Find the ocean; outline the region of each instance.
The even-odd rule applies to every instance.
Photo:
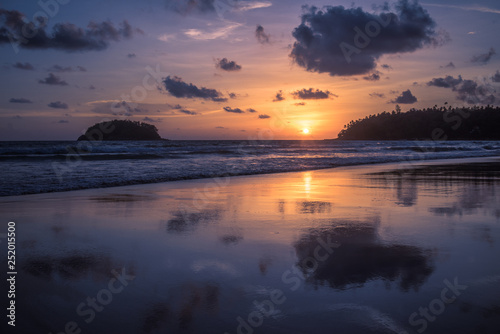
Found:
[[[246,175],[320,169],[342,166],[404,161],[493,156],[500,155],[500,141],[346,141],[326,140],[282,141],[242,140],[240,141],[134,141],[100,142],[50,141],[0,142],[0,167],[2,171],[0,179],[0,196],[19,195],[117,186],[236,175]]]

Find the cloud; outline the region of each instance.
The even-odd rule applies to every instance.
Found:
[[[86,30],[70,23],[61,23],[55,24],[50,32],[41,18],[38,22],[25,23],[26,19],[22,12],[0,9],[0,21],[2,24],[0,27],[0,43],[13,43],[19,47],[29,49],[52,49],[61,50],[69,52],[82,51],[97,51],[106,49],[112,41],[116,42],[122,39],[129,39],[136,33],[144,33],[139,29],[132,28],[128,22],[124,21],[117,27],[109,21],[97,23],[92,21],[88,24]],[[26,31],[29,31],[31,37],[26,37]]]
[[[392,70],[392,67],[390,65],[386,64],[382,64],[381,67],[387,70]]]
[[[444,66],[440,66],[440,68],[445,68],[454,69],[455,67],[454,63],[453,62],[449,62],[448,64]]]
[[[144,117],[142,120],[142,121],[147,122],[154,123],[158,123],[162,122],[162,119],[160,118],[155,119],[148,117]]]
[[[303,102],[297,102],[299,103],[294,103],[295,106],[303,106],[307,104]]]
[[[183,109],[183,107],[179,104],[172,105],[168,104],[167,105],[168,109],[177,109],[175,110]]]
[[[273,102],[277,102],[285,100],[285,98],[284,98],[282,90],[280,90],[280,91],[276,93],[275,98],[274,97]]]
[[[475,63],[479,63],[484,64],[488,63],[492,56],[496,54],[494,48],[490,48],[490,49],[487,53],[474,56],[471,58],[471,62]]]
[[[257,25],[255,32],[255,37],[256,35],[257,41],[261,44],[269,44],[270,42],[270,34],[266,34],[263,27],[261,25]]]
[[[223,108],[226,112],[235,113],[244,113],[244,111],[242,109],[238,108],[225,107]]]
[[[127,57],[130,58],[135,58],[136,56],[136,54],[134,53],[131,53],[127,54]]]
[[[401,53],[412,52],[427,46],[437,46],[446,42],[448,38],[444,32],[440,33],[435,31],[436,24],[429,14],[417,1],[399,0],[394,6],[395,12],[388,12],[389,6],[385,6],[382,14],[373,14],[366,12],[360,7],[347,9],[342,6],[327,6],[320,10],[315,7],[304,6],[304,11],[301,24],[295,28],[292,34],[296,41],[293,45],[290,56],[295,63],[311,72],[327,73],[333,76],[348,76],[366,74],[375,69],[377,60],[383,55]]]
[[[88,88],[91,90],[95,90],[96,89],[94,85],[90,85]]]
[[[364,80],[371,81],[376,81],[380,80],[380,76],[382,73],[378,71],[376,71],[368,75],[363,77]]]
[[[258,111],[252,108],[249,108],[245,110],[251,113],[255,113]]]
[[[235,61],[230,61],[226,58],[221,58],[223,59],[217,59],[216,63],[216,67],[225,71],[238,71],[242,69],[242,66],[238,65]]]
[[[322,91],[318,89],[317,88],[314,92],[313,88],[306,89],[304,88],[305,89],[295,91],[291,93],[294,98],[297,99],[327,99],[331,96],[335,96],[337,95],[333,94],[327,90],[326,91]]]
[[[198,113],[194,111],[192,111],[185,109],[179,109],[178,111],[181,113],[189,115],[198,115]]]
[[[72,69],[74,68],[70,66],[63,67],[65,66],[55,65],[53,65],[52,67],[48,69],[48,71],[53,72],[63,73],[64,72],[71,72],[76,71],[85,72],[87,71],[86,68],[85,68],[81,66],[76,66],[76,69]]]
[[[222,27],[211,30],[213,31],[206,32],[199,29],[189,29],[184,31],[184,34],[187,36],[197,40],[212,40],[220,38],[225,38],[235,29],[243,25],[242,24],[230,22],[226,25]]]
[[[260,119],[268,119],[272,117],[266,114],[262,114],[257,117]]]
[[[19,62],[17,62],[11,66],[14,68],[25,70],[34,70],[34,66],[31,64],[27,62],[23,63]],[[1,33],[1,27],[0,29],[0,35]]]
[[[492,81],[497,83],[500,82],[500,72],[498,69],[496,72],[491,78]]]
[[[432,86],[446,88],[450,88],[455,89],[456,85],[457,86],[464,81],[460,75],[455,80],[455,78],[451,76],[447,76],[443,78],[434,78],[426,84],[428,85],[426,86]]]
[[[198,13],[212,13],[214,12],[221,16],[226,12],[231,11],[246,11],[261,8],[270,7],[273,3],[266,1],[252,1],[230,0],[192,0],[176,1],[166,0],[166,8],[183,15]]]
[[[395,99],[391,101],[392,103],[405,104],[412,104],[416,102],[417,102],[417,98],[412,94],[410,90],[405,90],[407,91],[403,91],[402,94]]]
[[[170,34],[164,33],[166,34],[163,34],[159,36],[158,35],[158,40],[165,42],[171,41],[170,40],[175,38],[177,36],[174,34]]]
[[[60,120],[56,123],[61,124],[66,124],[70,122],[67,120]]]
[[[199,98],[207,100],[211,100],[215,102],[223,102],[227,101],[227,98],[224,98],[222,93],[221,93],[216,90],[203,87],[199,88],[191,83],[182,82],[182,78],[175,76],[168,76],[162,81],[167,91],[172,95],[178,98]]]
[[[68,85],[68,83],[52,73],[49,73],[49,76],[46,78],[42,80],[39,80],[38,83],[42,84],[53,85],[57,85],[64,86]]]
[[[373,92],[374,93],[370,93],[369,96],[373,98],[385,98],[385,94],[381,93]]]
[[[214,128],[219,129],[228,129],[222,126],[217,126]]]
[[[52,102],[47,105],[49,107],[57,109],[68,109],[68,105],[59,101],[54,101],[56,102]]]
[[[471,104],[492,104],[499,101],[499,98],[495,96],[496,90],[488,82],[480,83],[474,80],[464,79],[459,75],[457,79],[451,76],[447,76],[444,78],[434,78],[426,84],[432,86],[451,89],[453,91],[457,93],[456,99]],[[496,72],[499,74],[498,79],[500,79],[500,73]],[[496,74],[491,79],[493,81]]]
[[[32,101],[28,99],[24,98],[10,98],[9,102],[12,103],[32,103]]]
[[[426,6],[431,6],[449,8],[459,9],[469,11],[477,11],[481,12],[490,13],[500,14],[500,10],[492,8],[477,5],[469,6],[450,5],[442,4],[433,4],[427,3]]]

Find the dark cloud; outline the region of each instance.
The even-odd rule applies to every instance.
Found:
[[[215,4],[216,0],[191,0],[171,1],[167,0],[166,5],[167,9],[172,10],[179,13],[184,15],[192,13],[202,13],[215,12],[216,8],[215,9]]]
[[[384,98],[385,96],[385,94],[381,93],[374,92],[368,95],[371,97],[376,98]]]
[[[52,102],[47,105],[49,107],[57,109],[68,109],[68,105],[65,103],[58,101],[54,101],[56,102]]]
[[[235,113],[244,113],[244,111],[242,109],[238,108],[225,107],[223,108],[226,112]]]
[[[500,72],[498,69],[495,74],[491,77],[491,80],[494,82],[498,82],[496,83],[500,82]]]
[[[304,87],[304,89],[296,91],[291,93],[294,98],[297,99],[327,99],[331,96],[335,96],[337,95],[333,94],[327,90],[326,91],[322,91],[318,89],[314,90],[312,89],[314,88],[305,89]]]
[[[407,91],[403,91],[402,94],[395,99],[391,101],[392,103],[405,104],[412,104],[416,102],[417,102],[417,98],[412,94],[410,90],[405,90]]]
[[[127,54],[127,57],[130,58],[135,58],[136,56],[136,54],[134,53],[131,53]]]
[[[53,85],[57,85],[64,86],[68,85],[68,83],[52,73],[49,73],[49,76],[46,78],[42,80],[39,80],[38,83],[42,84]]]
[[[228,129],[226,128],[221,126],[217,126],[214,128],[219,129]]]
[[[283,93],[281,89],[280,91],[276,93],[275,98],[274,97],[273,102],[277,102],[285,100],[285,96],[284,98]]]
[[[156,123],[160,123],[162,122],[161,118],[154,119],[149,117],[145,117],[141,120],[145,122]]]
[[[390,65],[386,64],[382,64],[381,67],[387,70],[391,70],[392,68]]]
[[[11,103],[32,103],[32,101],[28,99],[24,98],[12,98],[8,101]]]
[[[376,81],[380,80],[380,75],[383,74],[378,71],[376,71],[368,75],[363,77],[364,80],[371,81]]]
[[[496,95],[496,90],[488,82],[480,83],[473,80],[463,79],[460,75],[456,78],[449,76],[442,78],[434,78],[426,84],[432,86],[444,88],[448,88],[457,93],[457,99],[465,102],[469,104],[493,104],[499,101],[499,99]],[[495,83],[495,75],[499,81],[500,79],[500,73],[498,72],[491,78]]]
[[[66,72],[71,72],[75,71],[86,72],[86,70],[84,67],[80,66],[76,66],[75,70],[74,68],[70,66],[65,66],[55,65],[48,69],[48,71],[53,72],[57,72],[61,73]]]
[[[88,88],[91,90],[95,90],[95,86],[94,85],[90,85]]]
[[[257,41],[261,44],[269,44],[270,42],[270,35],[266,33],[265,33],[264,29],[261,25],[257,25],[255,32],[255,37],[256,35]]]
[[[129,39],[136,33],[142,33],[141,30],[132,28],[128,22],[124,21],[117,27],[109,21],[99,22],[90,22],[85,30],[70,23],[58,23],[53,26],[52,31],[48,31],[47,26],[41,17],[35,22],[26,23],[25,15],[15,10],[11,11],[0,8],[0,43],[12,43],[19,47],[29,49],[52,49],[63,50],[68,52],[83,51],[94,51],[106,49],[111,41],[118,41],[124,38]]]
[[[189,115],[198,115],[198,113],[194,111],[192,111],[185,109],[179,109],[178,111],[181,113]]]
[[[168,104],[167,103],[167,107],[170,109],[174,109],[178,110],[179,109],[183,109],[183,107],[179,104],[172,105]]]
[[[479,63],[484,64],[488,63],[492,57],[492,56],[496,54],[495,50],[492,48],[490,48],[490,49],[487,53],[474,56],[471,58],[471,62],[475,63]]]
[[[248,109],[245,110],[249,112],[252,113],[258,112],[256,110],[252,108],[248,108]]]
[[[231,99],[235,99],[237,96],[237,94],[232,92],[228,94]]]
[[[447,76],[443,78],[434,78],[426,84],[429,86],[432,86],[446,88],[451,88],[453,89],[463,82],[463,78],[459,75],[455,80],[455,78],[451,76]]]
[[[19,62],[16,63],[11,66],[14,68],[25,70],[34,70],[34,66],[31,64],[27,62],[23,63]],[[2,33],[0,27],[0,34]]]
[[[293,45],[290,56],[296,64],[311,72],[328,73],[332,76],[345,76],[366,74],[375,69],[377,60],[383,55],[408,52],[412,52],[426,46],[436,46],[446,42],[444,33],[439,34],[435,30],[435,23],[428,13],[417,1],[399,0],[394,6],[394,12],[387,12],[390,6],[385,6],[382,14],[372,14],[359,7],[347,9],[342,6],[326,6],[321,10],[315,7],[304,6],[304,11],[301,24],[293,30],[293,35],[296,41]]]
[[[191,83],[182,82],[182,78],[175,76],[168,76],[163,80],[166,90],[172,95],[178,98],[199,98],[209,100],[216,102],[224,102],[228,99],[223,97],[223,94],[214,89],[211,89],[203,87],[199,88]]]
[[[260,119],[267,119],[271,118],[271,116],[264,114],[262,114],[257,117]]]
[[[454,63],[453,62],[449,62],[448,64],[444,66],[440,66],[440,68],[445,68],[454,69],[455,67]]]
[[[218,68],[225,71],[238,71],[242,69],[242,66],[238,65],[235,61],[230,61],[226,58],[221,58],[223,59],[217,59],[216,64],[216,68]]]
[[[67,120],[60,120],[56,123],[61,124],[66,124],[70,122]]]
[[[298,106],[303,106],[307,104],[303,102],[298,102],[300,103],[296,103],[293,105]]]

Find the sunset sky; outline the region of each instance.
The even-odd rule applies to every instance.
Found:
[[[343,1],[303,0],[258,1],[240,0],[116,0],[107,1],[43,0],[39,2],[0,1],[0,74],[0,140],[73,140],[94,123],[111,119],[130,119],[154,124],[162,137],[172,139],[314,139],[334,138],[347,122],[370,114],[393,110],[398,103],[403,110],[444,105],[500,104],[500,38],[500,4],[497,0],[459,1],[430,0],[423,2],[400,0],[386,4],[380,0]]]

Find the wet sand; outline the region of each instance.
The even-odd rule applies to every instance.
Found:
[[[394,164],[369,165],[303,172],[184,181],[156,184],[0,198],[0,215],[4,234],[8,220],[16,222],[16,333],[160,333],[497,333],[500,326],[500,167],[500,158],[482,158]],[[8,267],[3,255],[2,268]]]

